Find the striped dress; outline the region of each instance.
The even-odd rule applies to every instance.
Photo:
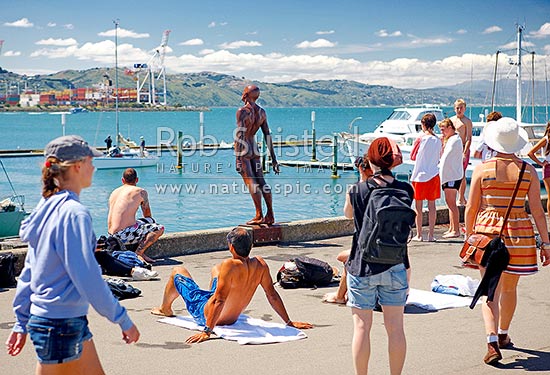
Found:
[[[528,169],[526,169],[521,183],[505,229],[503,233],[506,246],[510,254],[510,262],[505,272],[518,275],[530,275],[538,272],[536,245],[532,223],[525,209],[525,201],[529,188],[530,182],[532,177]],[[493,158],[483,163],[481,187],[481,202],[479,211],[477,215],[474,229],[475,233],[498,234],[501,228],[503,220],[517,181],[502,182],[496,180],[496,161],[505,159]]]

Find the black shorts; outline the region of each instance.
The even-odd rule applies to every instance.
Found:
[[[462,180],[461,178],[460,180],[444,182],[446,183],[442,184],[442,188],[443,190],[448,189],[454,189],[459,190]]]

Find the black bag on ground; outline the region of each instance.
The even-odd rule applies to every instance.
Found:
[[[277,279],[282,288],[289,289],[304,287],[319,287],[326,286],[330,284],[334,276],[333,268],[328,263],[321,260],[304,256],[300,256],[290,260],[297,267],[287,267],[283,265],[277,274]]]
[[[11,252],[7,252],[9,253],[4,253],[0,254],[0,287],[4,288],[8,288],[15,287],[17,283],[15,276],[16,276],[15,265],[17,260],[17,256],[16,256]]]
[[[107,278],[105,280],[111,291],[115,297],[119,300],[135,298],[141,295],[141,290],[132,286],[121,279]]]
[[[366,184],[371,191],[368,197],[368,201],[364,215],[362,227],[358,239],[358,248],[363,251],[363,259],[368,262],[386,264],[398,264],[404,262],[412,226],[415,221],[416,213],[411,207],[412,201],[408,193],[404,190],[393,188],[389,185],[385,187],[379,186],[373,179],[369,179]]]

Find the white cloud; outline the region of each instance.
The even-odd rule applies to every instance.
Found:
[[[72,24],[67,24],[63,25],[64,28],[69,30],[73,30],[74,29],[74,25]]]
[[[214,53],[216,51],[213,49],[201,49],[203,50],[199,51],[199,55],[206,55]]]
[[[119,27],[118,32],[118,37],[121,38],[132,38],[137,39],[144,38],[148,38],[151,36],[147,33],[137,33],[131,30],[127,30]],[[106,31],[98,33],[98,36],[114,37],[115,35],[115,29],[114,29]]]
[[[8,22],[4,23],[4,26],[12,27],[29,28],[34,26],[35,25],[26,18],[22,18],[18,20],[13,22]]]
[[[460,29],[456,31],[456,34],[462,35],[467,33],[467,30],[463,29]]]
[[[295,45],[296,48],[304,49],[313,48],[330,48],[335,46],[336,44],[325,39],[321,38],[314,41],[304,41]]]
[[[284,82],[299,79],[320,80],[346,79],[371,84],[388,85],[404,88],[424,88],[455,84],[461,82],[469,82],[472,74],[474,80],[492,79],[495,56],[467,54],[459,56],[450,56],[436,61],[408,58],[401,58],[388,61],[377,60],[371,61],[360,61],[356,59],[331,56],[302,51],[289,55],[281,53],[245,53],[227,49],[222,50],[204,49],[197,53],[177,56],[167,55],[165,61],[168,73],[178,73],[210,71],[239,76],[245,76],[250,79],[268,82]],[[111,39],[95,43],[87,43],[83,45],[46,46],[33,52],[31,57],[45,65],[45,59],[63,59],[72,58],[88,62],[92,66],[114,66],[114,43]],[[135,63],[146,63],[150,58],[153,52],[137,48],[128,43],[119,44],[119,67],[131,67]],[[358,49],[416,48],[421,45],[449,43],[452,39],[440,38],[426,39],[416,38],[412,41],[400,41],[399,43],[356,46],[352,47]],[[550,65],[550,45],[543,48],[548,55],[539,57]],[[508,56],[502,56],[499,61],[503,64],[502,72],[507,71],[506,67]],[[338,46],[329,51],[333,54],[351,46]],[[536,79],[544,79],[544,71],[537,73]],[[539,66],[545,62],[538,61]]]
[[[3,55],[5,57],[14,57],[22,55],[20,51],[14,51],[8,50],[10,51],[6,51]]]
[[[57,24],[54,22],[48,22],[47,26],[50,27],[55,27]]]
[[[236,41],[228,43],[224,43],[220,44],[220,48],[227,49],[236,49],[244,47],[257,47],[262,46],[262,43],[261,43],[257,41],[244,41],[240,40],[242,41]]]
[[[65,47],[55,48],[43,48],[32,52],[30,56],[35,58],[40,57],[51,59],[69,58],[72,57],[81,60],[85,60],[108,65],[114,65],[114,55],[115,45],[113,41],[109,40],[105,40],[97,43],[86,43],[80,47],[73,45]],[[118,44],[118,57],[120,66],[131,66],[135,63],[147,62],[151,58],[151,53],[141,50],[128,43]]]
[[[499,46],[500,49],[507,50],[515,50],[517,47],[517,42],[515,41],[513,41],[501,46]],[[527,41],[523,41],[522,43],[522,47],[525,48],[532,47],[536,46],[531,42]]]
[[[489,34],[502,31],[502,28],[498,26],[495,26],[497,25],[486,28],[482,33],[483,34]]]
[[[194,46],[203,45],[204,43],[203,39],[195,38],[194,39],[190,39],[186,41],[179,43],[179,45],[190,46]]]
[[[550,55],[550,45],[546,45],[543,47],[543,51],[544,51],[546,55]]]
[[[213,21],[208,24],[208,28],[213,28],[219,26],[225,26],[229,23],[225,22],[222,22],[218,23],[214,21]]]
[[[330,30],[324,31],[320,30],[322,31],[318,31],[314,34],[321,35],[327,35],[334,34],[335,32],[334,30]]]
[[[77,42],[74,38],[62,39],[57,39],[49,38],[47,39],[40,40],[34,43],[40,45],[64,46],[68,46],[77,44]]]
[[[378,31],[374,34],[380,37],[395,37],[402,36],[402,35],[401,31],[398,30],[394,32],[390,33],[388,33],[386,29],[382,29]]]
[[[440,45],[447,44],[451,43],[454,40],[451,38],[419,38],[411,40],[407,43],[409,43],[415,47],[424,46]]]
[[[389,61],[360,61],[350,58],[342,58],[324,55],[306,55],[302,54],[286,55],[279,53],[260,54],[256,53],[238,53],[228,50],[213,51],[209,50],[207,54],[201,55],[186,54],[179,56],[167,56],[166,63],[168,71],[177,73],[211,71],[240,76],[265,82],[285,82],[297,79],[320,80],[346,79],[371,84],[389,85],[404,88],[424,88],[455,84],[461,82],[469,82],[473,73],[473,80],[491,79],[493,74],[495,55],[482,55],[466,54],[459,56],[452,56],[439,60],[432,61],[417,59],[402,58]],[[505,56],[500,59],[504,66],[509,58]],[[546,61],[550,64],[550,56],[545,56]],[[544,79],[543,73],[536,72],[543,75],[537,79]],[[502,71],[507,70],[503,66]]]
[[[528,34],[534,38],[545,38],[550,36],[550,23],[546,23],[542,25],[539,30],[532,32],[531,32]]]

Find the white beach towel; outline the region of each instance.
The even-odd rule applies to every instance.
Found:
[[[407,301],[407,305],[414,305],[426,310],[433,311],[444,309],[459,307],[465,307],[470,305],[472,298],[432,292],[410,288]]]
[[[480,284],[480,280],[476,279],[472,279],[470,276],[456,275],[437,275],[431,284],[432,291],[447,294],[473,297]]]
[[[241,314],[237,321],[233,325],[219,326],[214,327],[214,332],[217,336],[227,340],[236,341],[241,345],[248,344],[265,344],[292,341],[303,339],[307,337],[305,333],[293,327],[286,326],[285,324],[268,322]],[[204,327],[197,325],[191,316],[179,316],[173,317],[167,317],[159,319],[159,322],[173,325],[193,330],[202,331]]]

